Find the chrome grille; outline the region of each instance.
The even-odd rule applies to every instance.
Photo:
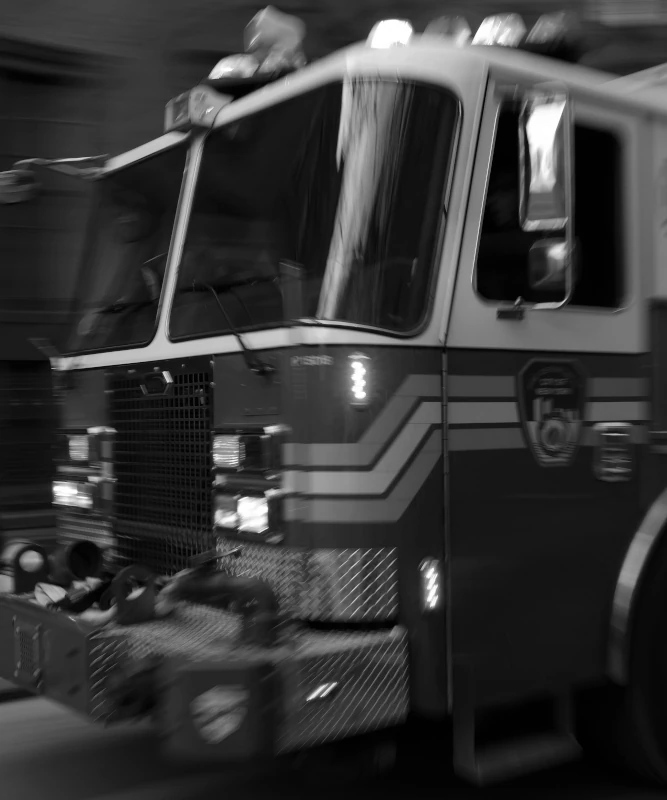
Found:
[[[159,574],[171,574],[186,567],[191,556],[216,546],[212,523],[210,434],[211,424],[211,401],[210,374],[203,370],[173,374],[171,390],[165,395],[144,395],[141,376],[112,376],[109,383],[111,424],[117,431],[115,442],[115,516],[116,552],[120,564],[142,563]]]

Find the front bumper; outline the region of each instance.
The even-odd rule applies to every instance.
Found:
[[[101,628],[67,613],[47,610],[26,596],[0,595],[0,677],[57,701],[98,721],[111,722],[150,711],[171,749],[192,756],[234,761],[261,756],[275,756],[374,730],[392,727],[405,721],[409,706],[407,636],[403,628],[372,632],[286,631],[275,647],[250,646],[240,641],[241,620],[238,614],[181,602],[169,618],[128,626],[113,625]],[[130,682],[134,681],[134,702],[128,702]]]

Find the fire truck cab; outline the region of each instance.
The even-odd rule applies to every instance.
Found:
[[[300,54],[303,27],[271,9],[250,23],[245,54],[222,61],[202,84],[167,105],[165,136],[128,153],[96,163],[59,162],[94,182],[97,191],[69,348],[52,361],[62,404],[62,450],[53,485],[61,548],[26,559],[25,548],[14,549],[16,587],[0,596],[0,675],[104,722],[152,713],[173,751],[230,762],[279,755],[403,725],[413,717],[452,721],[455,770],[480,784],[578,756],[577,701],[590,688],[611,687],[633,766],[665,782],[667,548],[667,386],[662,346],[666,330],[667,95],[659,88],[595,72],[543,53],[562,31],[550,16],[528,33],[515,15],[490,18],[473,36],[462,20],[439,20],[420,36],[403,20],[378,23],[368,40],[306,66]],[[34,193],[33,163],[15,170],[15,193]]]

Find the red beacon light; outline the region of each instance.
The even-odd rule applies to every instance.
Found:
[[[426,27],[421,37],[426,38],[449,39],[455,46],[463,46],[469,43],[472,38],[472,31],[466,19],[462,16],[450,15],[445,15],[432,20]]]

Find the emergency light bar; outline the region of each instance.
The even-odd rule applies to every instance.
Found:
[[[472,30],[466,19],[461,16],[453,16],[447,15],[434,19],[429,23],[424,31],[424,36],[429,37],[450,39],[456,45],[461,46],[469,43],[472,38]]]
[[[371,48],[381,49],[388,48],[395,46],[403,46],[408,45],[414,32],[412,26],[408,21],[395,19],[388,19],[376,23],[368,36],[367,43]]]
[[[470,44],[477,46],[492,46],[526,50],[538,54],[570,61],[578,60],[581,48],[581,27],[575,14],[567,11],[543,14],[529,32],[521,16],[516,13],[507,13],[486,17],[473,36],[470,26],[464,16],[446,15],[432,20],[426,27],[422,35],[426,38],[449,40],[458,47]],[[375,24],[366,41],[367,46],[374,48],[390,48],[398,45],[407,46],[415,40],[415,31],[408,20],[386,19]]]

